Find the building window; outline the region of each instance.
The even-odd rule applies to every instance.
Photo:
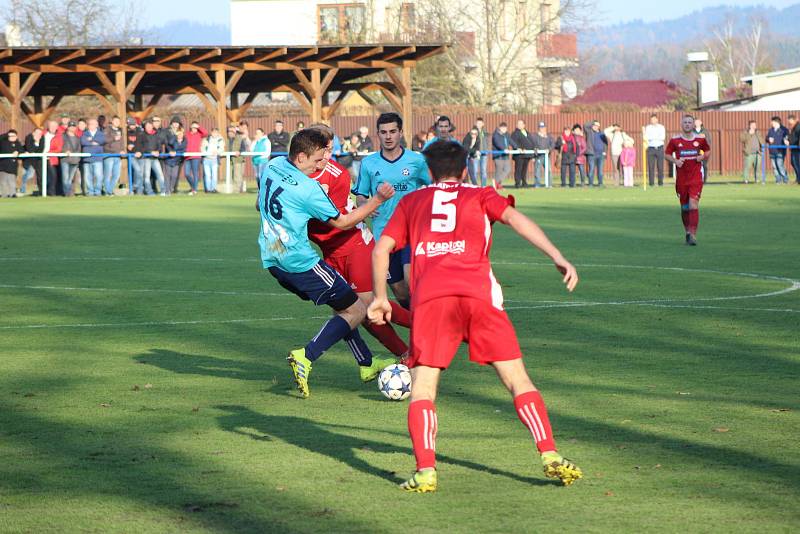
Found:
[[[366,32],[366,10],[364,4],[332,4],[318,6],[319,38],[319,43],[350,42],[355,42],[364,40]]]
[[[553,18],[552,5],[548,3],[542,3],[540,11],[541,15],[541,19],[540,24],[541,32],[551,32],[554,24]]]

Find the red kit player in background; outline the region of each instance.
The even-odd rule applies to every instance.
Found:
[[[374,241],[370,230],[362,224],[348,230],[341,230],[312,219],[308,225],[308,237],[321,248],[324,261],[342,275],[366,306],[372,302],[373,292],[371,260]],[[350,199],[351,179],[349,172],[342,166],[331,159],[334,132],[328,125],[316,124],[308,127],[317,130],[328,139],[328,146],[315,174],[309,176],[318,182],[336,207],[344,214],[349,213],[355,207]],[[365,321],[364,327],[390,351],[399,359],[407,357],[408,347],[389,324],[375,325]],[[359,363],[361,379],[365,382],[373,380],[383,368],[396,361],[389,359],[371,358],[368,349],[347,343]],[[410,326],[410,313],[395,302],[392,302],[393,322],[406,328]]]
[[[666,146],[665,153],[665,158],[677,167],[676,191],[680,200],[682,220],[685,228],[685,241],[687,245],[697,246],[696,236],[699,219],[699,203],[704,181],[702,162],[709,158],[710,148],[705,136],[696,134],[694,130],[695,126],[694,117],[685,114],[681,122],[682,131],[681,135],[673,137]]]
[[[434,183],[402,198],[373,252],[373,279],[375,298],[368,311],[369,320],[381,325],[391,319],[392,308],[387,298],[387,274],[390,253],[410,245],[412,253],[411,276],[412,316],[410,367],[413,381],[408,414],[408,426],[417,463],[417,472],[401,486],[404,490],[416,492],[436,491],[435,448],[437,429],[435,401],[441,371],[447,368],[461,343],[468,341],[470,361],[492,365],[512,396],[519,419],[529,430],[542,457],[545,475],[569,485],[582,476],[581,470],[557,452],[545,404],[528,376],[514,329],[503,307],[502,291],[492,272],[489,256],[492,223],[498,221],[506,224],[552,259],[570,292],[579,283],[576,271],[536,224],[518,211],[492,188],[465,185],[467,153],[459,143],[438,140],[423,151]]]

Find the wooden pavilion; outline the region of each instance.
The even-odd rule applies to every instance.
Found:
[[[124,122],[128,116],[144,119],[165,95],[197,94],[223,132],[228,122],[238,121],[249,108],[258,93],[289,91],[315,122],[330,120],[347,94],[356,91],[370,101],[364,91],[379,90],[392,106],[410,124],[412,110],[411,71],[418,61],[443,52],[444,45],[373,44],[344,46],[240,47],[109,46],[97,47],[26,47],[0,48],[0,95],[7,101],[5,106],[12,128],[20,128],[23,115],[37,126],[43,126],[65,95],[96,96],[107,114],[120,116]],[[364,76],[385,73],[385,81],[357,81]]]

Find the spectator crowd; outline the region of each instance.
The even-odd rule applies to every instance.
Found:
[[[130,177],[129,195],[176,195],[182,172],[190,195],[218,193],[220,163],[226,155],[230,157],[233,192],[247,192],[246,163],[249,156],[256,177],[273,156],[287,153],[293,135],[279,119],[269,133],[258,127],[251,132],[247,120],[230,124],[224,134],[215,127],[208,131],[195,121],[185,125],[180,116],[173,116],[167,125],[156,115],[140,122],[129,117],[125,126],[117,116],[108,121],[102,116],[86,120],[69,117],[48,121],[45,128],[36,128],[22,140],[14,129],[0,136],[0,198],[29,194],[31,180],[36,180],[36,196],[43,188],[42,171],[47,175],[47,195],[113,196],[117,193],[123,164],[128,165]],[[616,123],[604,127],[596,120],[564,127],[554,136],[545,122],[538,122],[531,131],[524,120],[518,120],[513,131],[502,121],[490,134],[482,117],[478,117],[462,139],[454,136],[455,128],[448,116],[438,116],[431,127],[414,135],[410,149],[420,151],[439,138],[458,141],[468,150],[468,172],[470,183],[500,187],[512,176],[515,188],[545,187],[546,177],[558,175],[561,187],[604,187],[604,168],[610,159],[615,185],[632,188],[634,169],[639,161],[633,137]],[[743,176],[745,183],[759,181],[762,154],[766,154],[777,184],[789,183],[787,158],[795,174],[795,181],[800,185],[800,149],[786,149],[800,145],[800,122],[791,114],[785,127],[780,116],[773,117],[769,131],[763,136],[751,119],[740,138],[744,162]],[[643,156],[650,186],[663,185],[665,172],[664,151],[668,134],[655,113],[641,132],[646,148]],[[363,157],[376,150],[366,125],[346,137],[335,137],[333,151],[340,163],[348,168],[353,177],[357,177]],[[700,119],[695,120],[695,133],[713,140]],[[42,166],[41,157],[19,157],[20,155],[52,154]],[[297,122],[295,132],[305,127],[302,122]],[[709,171],[703,161],[704,180]],[[490,158],[494,169],[490,177]],[[19,190],[16,186],[21,169]]]

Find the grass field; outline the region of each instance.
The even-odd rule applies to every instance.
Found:
[[[258,223],[252,196],[86,199],[23,199],[0,202],[0,531],[5,532],[671,532],[792,532],[800,521],[800,290],[800,187],[716,185],[705,188],[697,248],[685,247],[673,190],[526,191],[517,195],[520,208],[537,220],[578,268],[583,280],[574,294],[566,294],[554,269],[506,228],[496,228],[493,260],[533,378],[546,397],[560,450],[584,469],[585,479],[566,489],[542,478],[532,443],[492,371],[459,359],[443,378],[439,410],[440,491],[432,495],[404,495],[395,486],[415,467],[406,430],[405,404],[383,401],[374,385],[361,385],[355,364],[343,345],[335,347],[315,366],[310,400],[296,399],[284,353],[312,336],[327,313],[284,293],[256,262]]]

